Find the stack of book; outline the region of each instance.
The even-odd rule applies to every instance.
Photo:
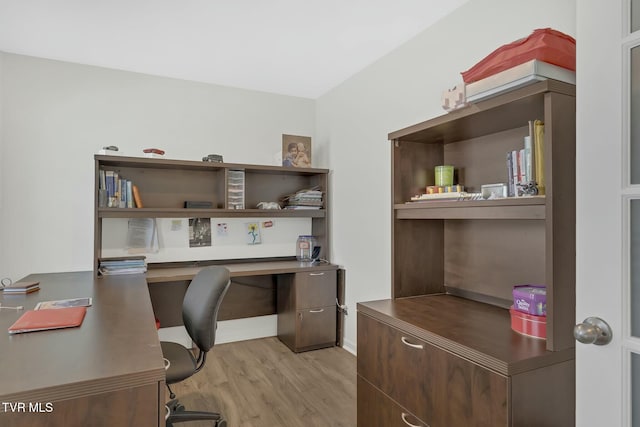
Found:
[[[4,294],[7,295],[22,294],[26,294],[40,290],[39,289],[39,282],[35,281],[26,281],[20,282],[13,283],[4,287]]]
[[[292,195],[288,196],[285,200],[286,204],[285,209],[321,209],[323,205],[322,191],[316,188],[301,190]]]
[[[140,274],[147,272],[146,257],[144,256],[135,256],[133,257],[103,258],[99,259],[99,267],[98,271],[102,275]]]

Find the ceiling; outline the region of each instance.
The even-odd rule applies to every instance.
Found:
[[[0,51],[183,79],[315,99],[416,35],[469,0],[134,0],[0,0]]]

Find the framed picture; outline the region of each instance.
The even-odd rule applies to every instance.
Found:
[[[303,136],[290,135],[282,134],[282,166],[289,167],[310,168],[312,164],[311,161],[311,137]]]

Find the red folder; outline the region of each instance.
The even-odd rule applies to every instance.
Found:
[[[75,327],[82,324],[86,311],[86,307],[71,307],[69,308],[48,309],[36,310],[31,310],[26,312],[8,329],[9,334],[13,334],[45,330]]]

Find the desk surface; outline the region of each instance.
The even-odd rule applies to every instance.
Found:
[[[278,261],[244,262],[222,264],[216,264],[225,267],[230,271],[231,277],[243,277],[264,275],[333,270],[338,270],[338,265],[327,263],[314,264],[309,262],[302,262],[294,260]],[[190,280],[203,267],[161,267],[157,268],[150,268],[146,274],[147,283],[153,283]]]
[[[24,280],[40,281],[40,290],[31,294],[6,296],[0,291],[0,303],[5,306],[25,306],[23,311],[0,309],[0,401],[58,401],[164,381],[165,374],[161,349],[155,327],[153,312],[144,275],[129,275],[95,279],[92,272],[34,274]],[[72,298],[76,297],[93,297],[93,306],[88,308],[82,326],[74,328],[9,335],[6,329],[27,310],[32,309],[40,301]]]

